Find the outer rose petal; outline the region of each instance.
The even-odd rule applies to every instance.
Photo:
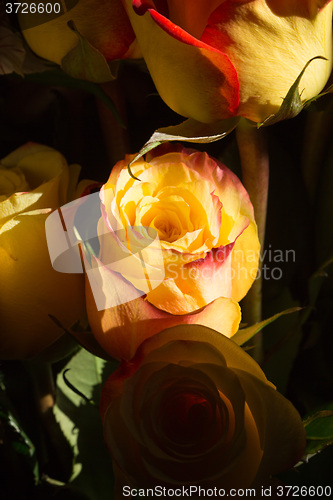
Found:
[[[300,88],[302,101],[317,95],[325,85],[332,69],[332,4],[326,7],[318,15],[318,8],[313,9],[313,2],[278,0],[254,0],[250,1],[226,0],[212,15],[202,38],[205,43],[221,50],[225,50],[237,71],[240,88],[240,102],[238,114],[256,122],[263,120],[272,113],[276,113],[289,89],[307,62],[313,57],[323,56],[329,61],[319,60],[313,61],[306,70],[300,82]],[[228,46],[226,50],[226,39]]]
[[[164,101],[179,114],[193,118],[201,122],[212,122],[235,115],[237,111],[239,99],[238,94],[239,88],[237,74],[233,65],[226,54],[208,45],[193,37],[153,9],[139,17],[132,8],[132,0],[123,0],[138,41],[141,50],[157,89]]]
[[[278,393],[255,361],[233,342],[214,331],[198,325],[181,325],[165,330],[143,342],[130,362],[122,362],[117,370],[111,375],[103,388],[101,402],[101,411],[106,441],[110,448],[115,464],[116,483],[118,488],[126,484],[132,487],[151,487],[156,484],[169,486],[198,484],[202,487],[261,487],[270,476],[291,466],[301,457],[305,446],[305,432],[299,415],[291,403]],[[200,432],[182,448],[177,440],[162,441],[161,424],[170,400],[174,395],[172,387],[176,387],[179,394],[191,393],[205,395],[207,404],[211,404],[214,398],[224,404],[229,416],[224,420],[224,427],[232,431],[229,438],[224,434],[221,447],[220,435],[216,435],[212,449],[205,447],[202,453],[190,453],[193,442],[200,441]],[[198,430],[209,436],[210,424],[198,417]],[[193,480],[189,480],[191,469],[197,465],[203,455],[205,459]],[[218,433],[217,420],[212,421],[212,433]],[[170,425],[182,426],[184,421],[175,419]],[[194,423],[196,418],[188,412],[185,416]],[[192,410],[200,409],[200,402],[193,404]],[[232,456],[228,455],[229,444],[233,452]],[[229,441],[234,435],[238,439]],[[214,394],[214,386],[219,392]],[[175,467],[178,463],[179,475]],[[172,411],[170,417],[176,414]],[[211,474],[217,468],[218,472]]]
[[[332,3],[324,0],[226,0],[218,2],[208,1],[203,13],[203,2],[196,2],[190,10],[188,2],[177,3],[172,0],[160,2],[135,0],[133,10],[131,0],[123,0],[152,77],[163,100],[176,112],[202,122],[213,122],[233,115],[242,116],[259,123],[278,110],[288,91],[307,62],[318,55],[327,58],[313,61],[305,71],[300,84],[301,97],[303,101],[317,95],[326,84],[332,68]]]
[[[147,300],[155,306],[172,314],[183,314],[192,312],[197,310],[209,303],[222,296],[226,298],[233,298],[232,293],[233,284],[230,278],[232,271],[231,265],[232,259],[233,244],[216,251],[213,250],[203,259],[195,261],[185,265],[180,269],[174,269],[174,274],[173,279],[166,279],[157,287],[147,294]],[[172,268],[170,272],[172,276]]]
[[[252,203],[247,192],[237,176],[226,167],[217,161],[210,158],[205,154],[197,153],[191,156],[191,162],[196,171],[212,181],[216,187],[215,194],[219,196],[223,203],[224,218],[221,228],[223,231],[223,237],[218,244],[225,245],[235,240],[231,258],[230,271],[232,278],[232,290],[230,296],[234,301],[239,301],[244,297],[251,286],[256,276],[258,267],[260,245],[257,234],[257,230]],[[232,232],[226,232],[225,228],[228,227],[225,217],[229,215],[232,216]],[[220,169],[215,166],[220,165]]]
[[[332,0],[269,0],[270,7],[275,14],[284,16],[289,15],[293,16],[297,15],[302,16],[305,12],[307,17],[315,17],[322,8],[329,4]]]
[[[1,163],[7,167],[15,165],[23,172],[30,186],[39,186],[35,189],[28,192],[14,194],[2,202],[0,210],[1,223],[4,223],[5,219],[24,210],[37,210],[41,208],[47,208],[54,209],[67,202],[67,193],[69,178],[68,166],[63,156],[59,153],[53,150],[45,150],[33,152],[24,148],[19,148],[18,153],[7,157]],[[19,154],[30,152],[20,160]],[[17,163],[13,162],[18,159]],[[47,169],[44,168],[47,164]]]
[[[14,151],[1,161],[1,165],[9,169],[17,167],[24,175],[30,190],[22,193],[14,193],[0,203],[0,274],[1,278],[0,297],[0,357],[4,359],[20,359],[37,355],[50,346],[63,335],[63,330],[56,325],[48,315],[54,315],[66,328],[85,316],[85,309],[83,289],[84,285],[83,276],[62,274],[52,268],[46,241],[45,228],[45,220],[52,211],[72,199],[81,195],[83,190],[91,181],[82,181],[78,184],[79,167],[75,165],[68,166],[66,160],[61,154],[49,147],[33,143],[29,143]]]
[[[183,0],[181,3],[177,0],[167,0],[169,15],[169,19],[171,19],[173,23],[179,26],[193,36],[200,40],[200,38],[210,15],[220,4],[222,0],[196,0],[194,3],[193,0]]]
[[[236,369],[236,373],[247,395],[247,401],[251,411],[255,419],[258,423],[258,428],[262,430],[260,438],[265,451],[262,462],[257,474],[256,482],[258,485],[262,484],[263,478],[269,474],[275,474],[282,470],[292,467],[300,457],[300,452],[303,448],[305,435],[304,429],[300,428],[299,423],[295,417],[296,413],[294,406],[279,393],[275,391],[263,383],[258,383],[257,379],[241,370]],[[278,429],[274,423],[276,416],[281,422],[281,424],[284,428],[284,436],[286,443],[290,442],[294,442],[294,450],[290,450],[287,446],[279,447],[279,442],[281,429]],[[264,419],[262,409],[267,405],[265,418]],[[277,448],[279,448],[279,453],[275,453]]]
[[[155,307],[141,296],[132,300],[134,287],[120,276],[101,265],[97,268],[93,259],[95,285],[106,292],[109,300],[112,300],[112,293],[116,294],[115,303],[125,301],[121,304],[98,312],[92,290],[87,278],[86,281],[86,298],[88,318],[94,336],[105,351],[112,357],[118,359],[130,359],[134,354],[137,348],[143,341],[159,332],[163,329],[171,326],[184,323],[189,324],[200,324],[215,329],[225,336],[230,337],[236,333],[241,317],[239,305],[230,299],[220,298],[209,304],[204,308],[196,313],[174,316]],[[127,297],[129,301],[125,302]]]
[[[85,308],[83,293],[79,293],[84,287],[83,275],[68,275],[57,272],[52,267],[47,247],[45,232],[45,221],[50,212],[40,210],[36,212],[27,212],[11,219],[0,228],[0,262],[1,276],[0,299],[0,319],[1,323],[0,346],[0,358],[5,359],[20,359],[37,355],[63,335],[63,331],[50,319],[49,314],[55,316],[63,324],[69,326],[84,316]]]
[[[77,37],[67,25],[68,21],[72,20],[77,30],[110,61],[131,56],[130,49],[134,51],[134,42],[135,36],[120,0],[79,0],[74,7],[66,11],[64,15],[50,19],[50,15],[46,14],[43,20],[39,14],[40,24],[34,25],[35,14],[18,14],[19,23],[27,42],[33,51],[41,57],[60,64],[62,59],[77,43]],[[133,57],[139,57],[138,53]]]

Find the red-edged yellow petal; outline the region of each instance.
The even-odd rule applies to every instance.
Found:
[[[125,0],[125,5],[142,53],[158,91],[165,102],[179,114],[193,118],[198,121],[208,123],[232,116],[237,113],[238,103],[238,78],[234,67],[227,55],[221,51],[209,46],[188,33],[155,10],[150,8],[142,15],[138,15],[133,9],[131,0]]]
[[[326,2],[291,0],[263,0],[247,1],[231,0],[222,3],[212,14],[202,37],[203,42],[219,50],[225,50],[237,72],[240,89],[240,98],[238,114],[253,121],[259,122],[278,111],[285,96],[308,61],[317,56],[322,56],[328,60],[318,59],[310,63],[302,78],[299,85],[302,101],[317,95],[325,85],[332,69],[332,2],[318,12],[318,7]]]
[[[220,297],[232,298],[232,279],[231,256],[233,244],[220,249],[215,249],[210,252],[202,259],[191,262],[178,268],[171,263],[166,268],[166,274],[170,279],[166,279],[157,287],[147,294],[147,300],[155,306],[172,314],[183,314],[190,313],[202,307]]]

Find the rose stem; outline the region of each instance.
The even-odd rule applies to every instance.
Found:
[[[121,126],[112,112],[100,99],[96,98],[98,112],[106,149],[111,167],[117,162],[124,158],[129,149],[128,131]],[[101,85],[101,86],[106,94],[111,98],[121,118],[125,121],[126,116],[124,96],[119,82],[117,78],[116,80]]]
[[[55,385],[51,363],[36,360],[25,361],[25,365],[30,375],[33,385],[34,395],[38,418],[43,430],[44,440],[42,437],[42,458],[44,467],[50,461],[62,478],[66,478],[71,471],[72,461],[72,453],[66,439],[62,433],[56,419],[53,411],[55,403]]]
[[[267,146],[263,129],[258,129],[252,124],[245,119],[241,119],[236,131],[236,135],[241,162],[242,174],[242,182],[249,195],[254,208],[255,219],[258,227],[258,235],[261,246],[259,264],[257,277],[249,291],[242,302],[243,321],[250,325],[261,321],[262,317],[262,258],[264,246],[267,205],[269,178],[269,160]],[[263,345],[261,332],[255,335],[252,353],[255,360],[260,363],[263,355]]]
[[[305,124],[305,137],[301,164],[302,166],[304,180],[310,201],[314,204],[317,187],[325,154],[330,143],[333,119],[332,114],[332,107],[330,108],[331,113],[320,111],[316,111],[308,112]]]

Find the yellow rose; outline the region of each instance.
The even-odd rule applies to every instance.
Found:
[[[123,0],[145,61],[159,93],[168,106],[181,115],[207,123],[234,116],[242,116],[259,123],[278,110],[289,89],[309,60],[317,56],[324,56],[327,60],[314,60],[306,70],[300,82],[301,97],[303,101],[317,95],[326,83],[332,69],[332,2],[324,0],[212,0],[182,1]]]
[[[102,212],[98,225],[100,248],[99,258],[91,258],[92,271],[87,288],[87,311],[92,331],[103,348],[113,357],[129,359],[144,339],[167,327],[182,323],[198,323],[217,329],[230,338],[237,330],[241,315],[237,302],[244,297],[256,277],[259,253],[259,244],[252,206],[248,195],[238,178],[227,168],[216,160],[203,153],[167,145],[159,156],[158,150],[147,158],[134,162],[131,167],[133,173],[139,180],[131,178],[126,167],[134,156],[129,156],[116,164],[100,193]],[[97,307],[93,294],[105,295],[107,305]],[[126,258],[129,254],[134,256],[130,264]],[[142,274],[142,260],[145,268]]]
[[[143,343],[132,360],[122,362],[118,368],[109,378],[102,390],[101,411],[105,439],[113,459],[117,490],[121,499],[122,488],[150,488],[156,486],[177,488],[193,486],[209,489],[235,489],[260,486],[267,482],[270,476],[293,466],[302,456],[305,446],[305,434],[300,416],[291,403],[275,390],[255,361],[232,341],[212,330],[198,325],[181,325],[163,331]]]
[[[29,143],[19,148],[0,161],[0,359],[17,359],[35,356],[62,336],[63,331],[48,317],[49,313],[59,319],[64,326],[68,327],[85,315],[84,298],[84,282],[82,276],[61,274],[53,270],[48,252],[45,233],[45,220],[52,211],[80,194],[88,182],[83,181],[77,186],[79,167],[74,165],[69,167],[62,155],[50,147]]]
[[[67,22],[72,21],[79,33],[101,52],[108,61],[125,58],[132,57],[135,44],[135,36],[120,0],[68,0],[56,2],[46,3],[53,8],[48,12],[44,3],[45,10],[35,12],[31,4],[27,12],[23,12],[23,6],[18,10],[18,20],[23,34],[31,49],[39,56],[59,64],[64,56],[79,42],[75,33],[68,27]]]

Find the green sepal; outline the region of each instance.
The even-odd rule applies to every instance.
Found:
[[[75,27],[73,21],[68,21],[68,26],[78,37],[78,44],[64,56],[61,62],[61,69],[74,78],[85,80],[96,83],[105,83],[113,80],[117,77],[118,63],[113,67],[113,73],[111,69],[102,53],[84,38]]]
[[[304,73],[312,61],[317,59],[328,60],[322,56],[316,56],[309,60],[306,64],[303,69],[298,76],[294,83],[290,88],[287,94],[283,100],[282,104],[278,112],[267,117],[263,122],[257,123],[257,128],[264,126],[272,125],[280,121],[288,119],[293,118],[299,114],[305,106],[309,105],[313,100],[317,99],[320,95],[310,99],[302,102],[301,97],[301,93],[299,91],[299,87],[300,81]]]
[[[197,143],[209,143],[217,141],[223,138],[235,129],[241,117],[235,117],[229,119],[223,120],[213,123],[208,124],[199,122],[193,119],[188,119],[177,125],[157,129],[135,157],[128,165],[128,170],[131,177],[138,180],[132,173],[130,168],[131,164],[138,160],[147,153],[158,146],[166,142],[175,141]]]
[[[315,96],[305,101],[304,106],[305,107],[309,106],[312,102],[316,101],[318,98],[322,97],[331,93],[333,93],[333,85],[330,85],[326,90]]]

